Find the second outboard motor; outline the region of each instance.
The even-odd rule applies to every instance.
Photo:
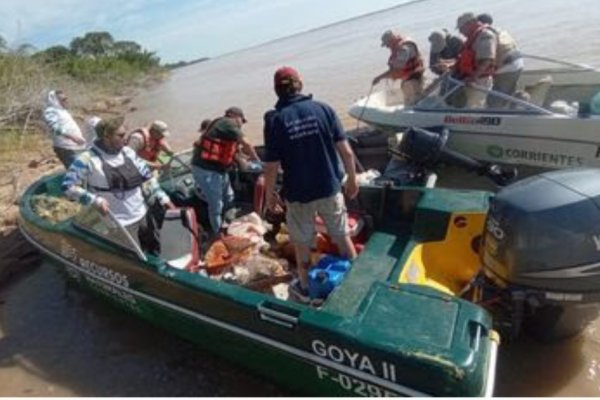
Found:
[[[578,333],[592,320],[596,318],[600,309],[600,169],[574,169],[549,172],[523,180],[502,189],[491,200],[483,237],[483,245],[481,253],[484,273],[481,285],[483,296],[479,300],[482,305],[487,305],[502,333],[509,337],[516,337],[522,327],[542,339],[557,339]]]
[[[400,155],[414,162],[427,168],[432,169],[441,164],[447,164],[461,167],[469,171],[473,171],[489,178],[495,183],[500,186],[504,186],[514,180],[517,175],[516,169],[511,167],[503,167],[499,165],[479,161],[465,155],[449,149],[446,146],[449,135],[448,129],[441,127],[435,127],[426,129],[411,127],[403,134],[398,147],[393,153]]]

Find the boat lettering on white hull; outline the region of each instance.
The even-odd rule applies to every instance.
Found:
[[[502,118],[498,117],[480,117],[462,116],[446,115],[444,118],[444,124],[451,124],[474,125],[499,126],[502,122]]]
[[[585,164],[583,158],[578,156],[565,154],[544,152],[542,151],[521,149],[499,146],[501,145],[491,145],[487,147],[486,151],[489,156],[495,159],[504,160],[508,160],[516,162],[523,161],[532,161],[541,165],[560,167],[582,166]]]
[[[346,365],[361,372],[365,372],[392,382],[396,382],[396,365],[383,361],[379,363],[375,363],[366,355],[333,345],[329,345],[319,340],[313,340],[312,345],[312,349],[315,354],[321,357],[326,358],[340,364]]]

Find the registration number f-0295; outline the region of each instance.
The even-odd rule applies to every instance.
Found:
[[[349,391],[355,395],[366,397],[397,397],[400,395],[380,387],[342,373],[317,365],[316,370],[318,378],[322,380],[328,380],[335,383],[345,390]]]

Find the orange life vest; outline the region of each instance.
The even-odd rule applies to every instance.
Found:
[[[200,149],[199,156],[201,160],[215,162],[224,167],[229,167],[233,163],[235,154],[236,154],[238,142],[234,140],[227,140],[209,137],[210,130],[213,126],[220,118],[212,122],[200,139],[193,144]]]
[[[403,40],[401,39],[392,45],[391,54],[388,60],[388,65],[392,71],[390,77],[395,80],[399,79],[404,80],[419,78],[424,71],[424,64],[416,43],[411,40]],[[392,67],[393,63],[397,56],[401,48],[405,43],[414,47],[416,55],[408,60],[402,68],[396,69]]]
[[[138,156],[144,159],[152,162],[156,161],[161,150],[164,145],[164,138],[158,139],[153,138],[150,134],[148,128],[139,128],[130,133],[128,139],[128,143],[133,133],[141,133],[144,141],[143,146],[138,152]]]
[[[473,48],[473,44],[479,35],[483,30],[488,28],[488,26],[484,24],[478,23],[476,28],[471,31],[458,56],[456,66],[456,71],[461,79],[468,77],[473,75],[477,68],[477,63],[476,54]],[[484,77],[493,75],[495,70],[495,65],[491,64],[487,69],[480,77]]]

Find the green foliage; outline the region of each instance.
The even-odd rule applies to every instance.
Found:
[[[160,59],[152,52],[145,50],[137,43],[133,41],[115,41],[109,32],[89,32],[82,36],[74,38],[70,43],[69,48],[62,46],[53,46],[35,54],[33,58],[53,68],[57,73],[67,75],[78,81],[86,83],[98,83],[105,82],[113,84],[130,81],[140,76],[160,69]]]
[[[107,32],[88,32],[82,37],[78,37],[72,40],[70,44],[70,48],[74,55],[85,57],[92,57],[96,58],[106,56],[111,56],[114,45],[114,40],[111,34]]]
[[[165,70],[160,64],[160,60],[153,52],[149,52],[133,41],[114,41],[109,32],[91,32],[72,40],[69,47],[57,45],[35,53],[32,45],[24,44],[15,49],[10,48],[4,38],[0,35],[0,113],[0,129],[12,126],[26,127],[30,125],[30,121],[39,117],[39,110],[43,108],[43,98],[50,88],[61,88],[72,94],[79,93],[81,97],[89,96],[93,92],[119,92],[128,87],[132,87],[143,79],[156,76]]]

